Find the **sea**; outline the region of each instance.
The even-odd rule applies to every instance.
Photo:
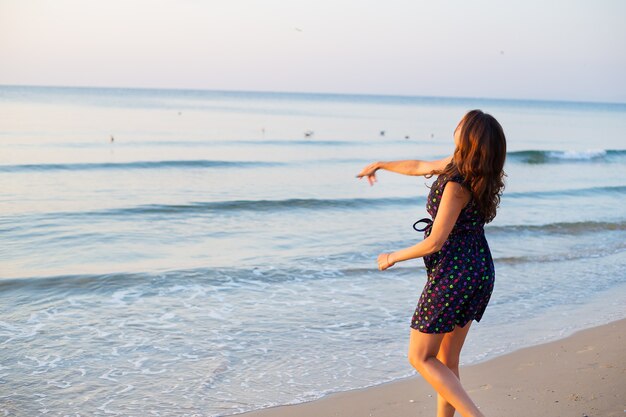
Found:
[[[386,271],[377,270],[377,254],[414,245],[424,237],[411,226],[426,214],[425,201],[432,179],[379,171],[373,186],[355,176],[371,162],[411,159],[438,159],[453,153],[453,129],[468,110],[481,108],[501,122],[507,137],[506,186],[496,219],[485,228],[496,266],[496,286],[483,320],[473,324],[460,361],[471,365],[525,347],[564,337],[576,331],[626,317],[626,104],[463,98],[147,89],[0,86],[0,416],[227,416],[255,409],[314,400],[330,393],[372,386],[415,375],[406,358],[410,320],[427,276],[421,259],[409,260]]]

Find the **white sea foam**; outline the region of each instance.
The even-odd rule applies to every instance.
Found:
[[[122,394],[130,391],[134,389],[134,386],[132,385],[126,385],[126,387],[116,392],[115,394]]]
[[[114,370],[116,369],[110,369],[106,371],[106,372],[99,376],[99,378],[109,380],[114,382],[118,382],[118,380],[114,378],[110,377],[110,374],[116,371]]]
[[[573,151],[556,151],[548,152],[548,156],[552,158],[558,159],[569,160],[586,160],[598,158],[606,156],[607,152],[608,151],[600,149],[600,150]]]

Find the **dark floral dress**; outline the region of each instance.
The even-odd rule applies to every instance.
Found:
[[[439,251],[424,257],[428,278],[411,321],[411,327],[423,333],[446,333],[452,331],[456,325],[464,326],[471,320],[480,321],[489,301],[494,287],[495,271],[491,254],[484,233],[484,219],[478,211],[473,198],[469,203],[463,208],[447,240]],[[440,175],[433,184],[428,197],[427,210],[434,220],[436,216],[443,192],[448,180],[463,184],[463,179],[460,175],[449,178]],[[427,226],[424,237],[430,236],[431,228]]]

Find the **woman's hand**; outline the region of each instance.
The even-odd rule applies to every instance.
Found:
[[[380,166],[380,162],[375,162],[365,167],[356,177],[360,179],[366,176],[371,187],[376,181],[377,183],[376,175],[376,171],[381,168]]]
[[[383,271],[395,265],[395,263],[391,261],[389,253],[381,253],[378,257],[377,261],[379,270]]]

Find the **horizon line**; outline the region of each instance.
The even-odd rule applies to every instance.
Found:
[[[82,89],[129,90],[162,91],[210,92],[225,93],[241,93],[287,95],[307,95],[330,96],[344,96],[394,98],[414,98],[464,100],[477,101],[483,100],[488,101],[500,101],[523,102],[546,103],[582,104],[605,105],[626,105],[626,101],[602,101],[580,100],[552,99],[528,98],[489,97],[448,96],[405,94],[375,93],[320,92],[304,91],[281,91],[259,90],[230,90],[205,88],[150,87],[94,86],[79,85],[81,86],[57,85],[12,84],[11,84],[0,84],[0,88],[7,87],[45,88]]]

